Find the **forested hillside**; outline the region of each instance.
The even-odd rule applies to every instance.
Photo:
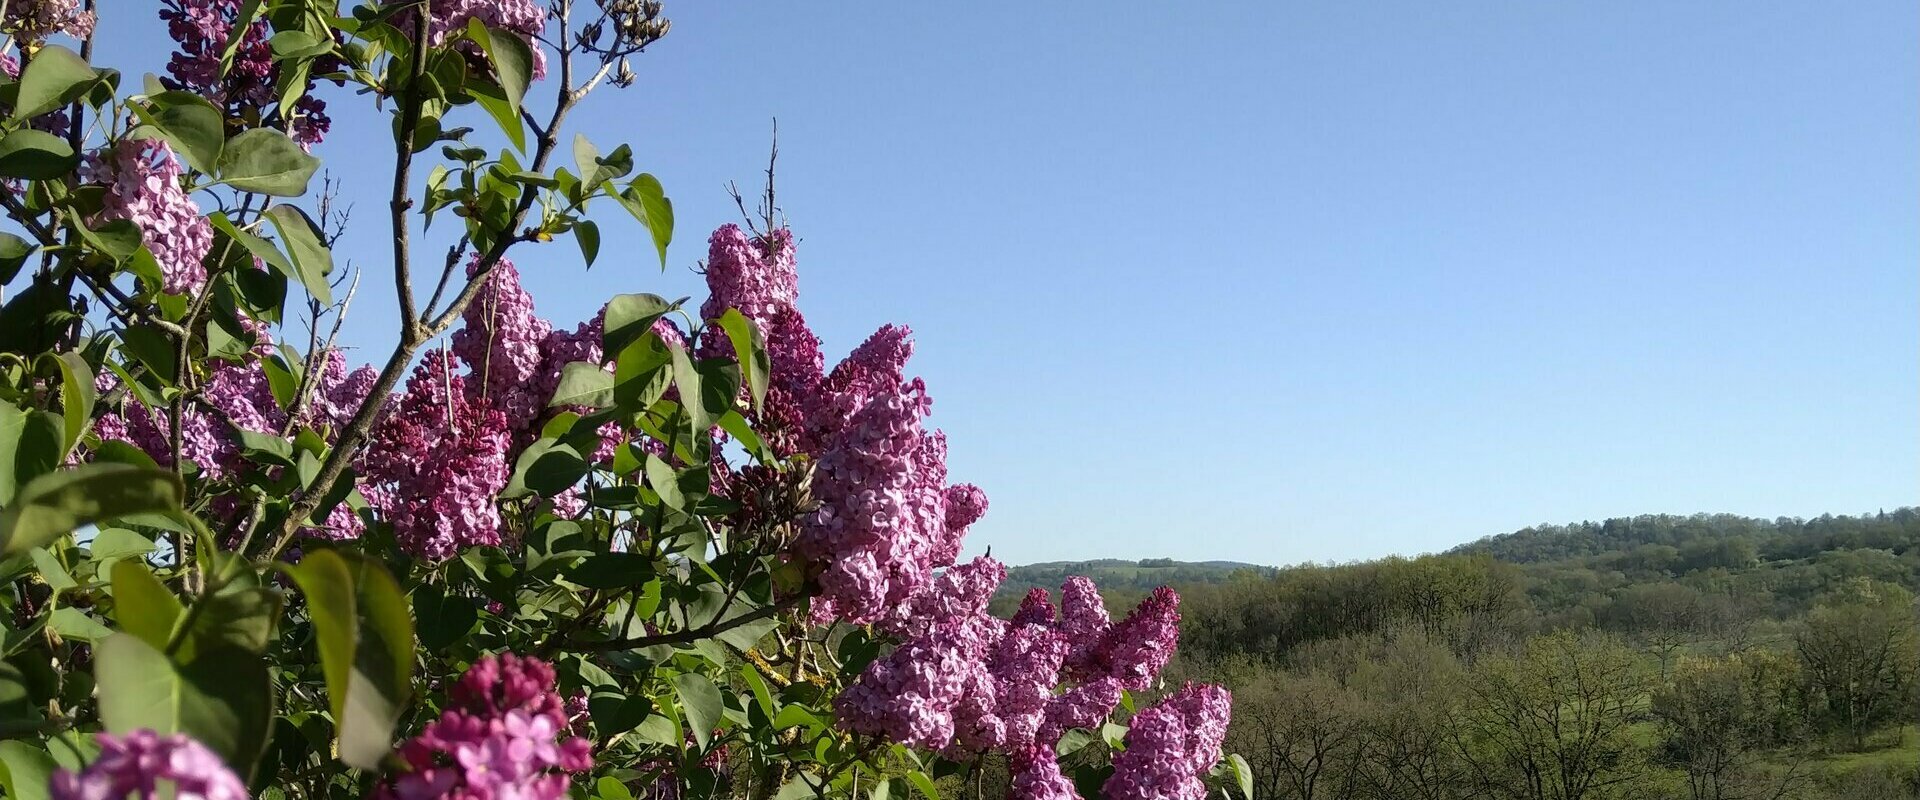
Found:
[[[1070,575],[1092,578],[1111,602],[1121,602],[1142,596],[1160,586],[1182,587],[1226,582],[1238,575],[1249,577],[1269,576],[1275,572],[1274,568],[1229,561],[1184,562],[1160,558],[1139,560],[1103,559],[1073,562],[1046,562],[1010,567],[1006,579],[996,591],[996,602],[1010,608],[1032,588],[1058,589]]]
[[[1226,682],[1236,693],[1230,748],[1252,760],[1260,797],[1281,800],[1396,800],[1686,798],[1693,800],[1913,800],[1920,792],[1920,614],[1920,513],[1907,508],[1865,516],[1762,520],[1725,515],[1653,516],[1524,529],[1435,555],[1332,566],[1304,566],[1175,584],[1185,596],[1178,675]]]

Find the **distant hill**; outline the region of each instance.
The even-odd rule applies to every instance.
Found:
[[[1145,559],[1136,561],[1117,559],[1098,559],[1083,561],[1056,561],[1009,567],[1008,575],[996,596],[997,605],[1017,601],[1035,587],[1044,588],[1057,593],[1062,583],[1071,575],[1092,578],[1110,600],[1121,600],[1146,594],[1158,586],[1182,587],[1225,583],[1237,575],[1266,577],[1276,572],[1272,567],[1232,561],[1183,562],[1170,559]]]
[[[1670,558],[1685,571],[1713,566],[1737,567],[1756,557],[1764,561],[1802,559],[1833,551],[1876,549],[1903,552],[1920,531],[1920,509],[1906,508],[1856,516],[1824,515],[1809,519],[1786,517],[1765,520],[1728,514],[1644,515],[1558,525],[1539,525],[1481,539],[1447,551],[1454,554],[1485,554],[1516,565],[1591,560],[1604,567],[1651,557]],[[1739,552],[1728,552],[1730,543]]]

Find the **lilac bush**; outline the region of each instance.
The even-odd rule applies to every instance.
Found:
[[[165,0],[152,10],[54,0],[14,0],[0,17],[9,112],[0,133],[0,425],[0,608],[23,635],[8,654],[35,671],[0,670],[14,758],[45,768],[56,800],[275,797],[515,800],[827,796],[929,794],[1004,767],[1014,797],[1198,797],[1235,788],[1236,762],[1220,758],[1229,698],[1213,686],[1165,693],[1162,678],[1179,636],[1179,596],[1162,588],[1115,622],[1091,581],[1030,593],[1010,620],[988,612],[1007,570],[989,556],[967,557],[966,534],[990,509],[986,491],[948,475],[949,438],[935,426],[930,383],[913,372],[911,328],[885,324],[833,363],[801,308],[798,238],[774,217],[715,224],[699,264],[708,288],[701,303],[622,293],[585,321],[543,318],[519,272],[593,265],[607,216],[626,216],[654,247],[641,261],[693,267],[674,245],[674,205],[625,145],[604,151],[563,124],[593,96],[634,83],[633,65],[670,27],[654,0],[464,2]],[[332,248],[346,222],[316,176],[331,128],[350,122],[391,138],[390,153],[355,153],[357,162],[390,164],[389,252],[354,254],[382,274],[362,285]],[[136,86],[82,58],[99,13],[151,14],[176,45],[163,74]],[[356,293],[391,284],[398,320],[385,349],[348,349],[339,337]]]

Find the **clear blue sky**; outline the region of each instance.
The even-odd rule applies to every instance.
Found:
[[[1158,556],[1285,563],[1431,551],[1529,524],[1656,512],[1725,511],[1766,516],[1872,511],[1920,501],[1920,7],[1910,2],[1782,3],[717,3],[668,0],[673,34],[637,62],[641,85],[599,95],[575,123],[598,143],[628,142],[675,199],[680,229],[665,276],[614,208],[602,261],[586,274],[570,241],[518,258],[547,317],[576,322],[616,291],[696,294],[706,231],[736,217],[723,184],[757,185],[772,116],[781,120],[780,201],[801,238],[803,307],[835,356],[888,320],[912,324],[956,476],[984,485],[994,505],[968,544],[1011,561]],[[339,136],[321,150],[359,205],[346,250],[368,269],[352,341],[382,343],[390,319],[380,174],[388,159],[374,136]],[[158,26],[122,16],[104,25],[106,59],[137,75],[162,63]],[[334,94],[335,115],[351,126],[357,100]]]

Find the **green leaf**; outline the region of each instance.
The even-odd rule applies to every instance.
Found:
[[[142,247],[144,235],[140,228],[130,220],[112,220],[92,227],[80,225],[75,228],[83,240],[96,251],[111,258],[116,264],[133,258]]]
[[[20,77],[18,93],[10,119],[15,122],[32,118],[72,102],[86,92],[92,83],[100,77],[98,72],[76,53],[62,46],[48,45],[36,51]]]
[[[35,548],[29,552],[31,561],[43,580],[55,594],[78,586],[78,584],[57,557],[46,548]]]
[[[165,384],[170,385],[177,381],[178,372],[177,353],[166,335],[158,329],[147,325],[134,325],[124,329],[121,337],[122,349],[147,369],[150,374]]]
[[[913,770],[906,773],[906,778],[922,795],[930,800],[939,800],[939,795],[931,778],[923,770]]]
[[[617,408],[628,411],[645,409],[664,396],[671,383],[671,354],[662,339],[656,335],[647,335],[633,342],[618,354],[615,364],[613,401]]]
[[[619,779],[612,776],[602,776],[594,785],[593,796],[602,800],[632,800],[633,796],[630,790]]]
[[[285,133],[271,128],[253,128],[239,134],[229,140],[220,156],[218,173],[221,181],[238,190],[282,197],[296,197],[305,193],[310,179],[320,164],[318,159],[300,149]]]
[[[52,611],[47,628],[51,631],[65,638],[94,643],[101,641],[113,634],[111,630],[93,619],[82,610],[71,607],[62,607]]]
[[[363,769],[375,769],[392,749],[393,731],[410,693],[415,641],[406,599],[393,577],[373,559],[340,551],[324,550],[307,554],[299,564],[285,569],[307,596],[328,688],[329,705],[339,729],[339,757],[348,765]]]
[[[774,795],[773,800],[803,800],[820,796],[824,796],[824,787],[820,779],[803,770],[796,769],[792,778],[782,785]]]
[[[766,720],[770,721],[774,719],[776,711],[775,703],[768,685],[755,666],[751,664],[742,664],[739,671],[754,697]]]
[[[603,352],[609,354],[620,354],[629,344],[645,335],[659,319],[672,311],[678,304],[669,302],[657,295],[642,293],[617,295],[609,301],[605,311],[603,331]]]
[[[589,698],[588,708],[596,731],[601,737],[611,737],[639,727],[653,719],[665,723],[665,718],[653,714],[654,706],[650,700],[642,695],[610,691],[596,691]]]
[[[241,453],[248,458],[259,463],[287,466],[295,466],[294,450],[291,442],[275,434],[260,433],[243,429],[231,431],[239,437]]]
[[[72,172],[79,163],[79,157],[66,141],[49,133],[24,127],[7,134],[0,141],[0,176],[33,180],[48,180],[62,177]]]
[[[262,655],[271,642],[284,598],[277,589],[258,585],[258,577],[244,560],[225,554],[208,558],[209,563],[221,561],[234,565],[225,571],[236,579],[211,595],[204,595],[196,602],[204,607],[188,631],[176,632],[181,642],[174,656],[184,662],[194,661],[203,653],[236,651]]]
[[[573,145],[575,164],[579,171],[582,183],[589,192],[599,184],[600,180],[596,180],[597,162],[599,155],[598,150],[587,138],[584,134],[577,133]]]
[[[673,748],[683,747],[684,739],[675,719],[662,713],[648,715],[633,728],[636,737],[642,741],[663,745]],[[670,707],[663,709],[649,702],[649,710],[671,711]],[[596,712],[596,725],[598,717]]]
[[[0,556],[20,552],[42,545],[77,528],[106,519],[134,513],[171,511],[180,508],[183,489],[177,476],[169,472],[115,463],[94,463],[41,475],[20,488],[13,502],[0,512]]]
[[[575,448],[557,440],[541,439],[534,442],[517,459],[514,472],[507,486],[500,494],[501,498],[509,499],[535,493],[543,497],[551,497],[575,485],[592,467]]]
[[[107,528],[100,531],[88,544],[91,561],[102,562],[112,559],[121,559],[143,556],[156,550],[156,544],[145,535],[123,528]]]
[[[478,620],[478,610],[470,598],[446,595],[438,586],[424,585],[414,590],[412,599],[415,617],[417,621],[420,645],[430,651],[441,651],[466,637]]]
[[[590,220],[582,220],[573,229],[576,241],[580,248],[587,267],[589,270],[597,258],[600,248],[600,234],[597,224]]]
[[[9,504],[17,487],[15,479],[15,465],[22,436],[28,424],[28,412],[9,402],[0,399],[0,507]]]
[[[169,91],[150,96],[148,107],[132,106],[145,122],[167,141],[189,166],[202,173],[212,175],[218,168],[221,154],[226,144],[223,115],[211,102],[195,93],[183,91]]]
[[[1253,800],[1254,794],[1254,774],[1246,759],[1237,753],[1227,755],[1229,767],[1241,792],[1242,796],[1246,800]]]
[[[768,387],[770,364],[763,336],[757,326],[737,309],[729,308],[717,322],[727,334],[748,386],[756,410],[763,404]]]
[[[670,342],[674,382],[679,389],[683,407],[687,413],[690,430],[696,436],[711,428],[715,421],[703,401],[702,376],[696,368],[684,346],[677,342]]]
[[[26,723],[43,719],[45,715],[40,711],[35,701],[35,691],[29,688],[29,679],[17,665],[0,660],[0,719]],[[2,644],[8,649],[23,642],[32,640],[40,635],[40,629],[30,626],[23,630],[6,630]],[[8,767],[5,757],[5,743],[0,743],[0,791],[6,791],[10,797],[13,790],[8,785]]]
[[[43,370],[50,367],[61,374],[61,401],[65,435],[62,456],[70,453],[89,424],[98,395],[94,387],[94,374],[91,368],[77,351],[41,354],[38,361]]]
[[[164,650],[184,609],[179,601],[145,565],[131,560],[124,560],[113,565],[112,584],[115,601],[115,621],[122,630],[137,637],[154,648]]]
[[[238,227],[223,213],[215,212],[207,217],[216,232],[229,238],[255,257],[288,278],[299,281],[305,286],[308,282],[308,277],[270,241]],[[323,278],[319,282],[323,294],[314,296],[329,299]],[[224,246],[216,241],[215,250]]]
[[[811,730],[816,730],[822,728],[824,724],[819,717],[804,705],[797,703],[793,703],[781,708],[774,719],[774,727],[779,730],[784,730],[796,727],[805,727]]]
[[[100,717],[109,733],[124,734],[143,728],[165,735],[180,732],[190,734],[218,754],[245,780],[267,745],[272,717],[272,684],[264,661],[258,655],[239,650],[204,652],[192,661],[180,665],[143,640],[128,633],[115,633],[95,646],[95,671]]]
[[[273,224],[297,271],[297,278],[311,295],[323,305],[332,305],[331,291],[326,279],[334,269],[330,250],[324,245],[319,227],[300,208],[285,204],[276,204],[264,214]]]
[[[704,675],[697,673],[683,673],[674,677],[673,684],[685,715],[687,726],[701,748],[705,749],[709,744],[713,730],[720,720],[724,707],[722,695],[713,682]]]
[[[504,111],[490,110],[518,149],[524,150],[524,128],[520,116],[524,96],[532,77],[534,58],[528,43],[517,33],[500,29],[488,29],[477,16],[469,20],[468,37],[479,44],[493,68],[497,82],[503,93]]]
[[[55,349],[68,327],[63,321],[70,320],[76,311],[69,293],[51,275],[39,276],[16,294],[12,294],[0,308],[0,351],[30,355]]]
[[[24,741],[16,740],[0,741],[0,786],[9,800],[46,800],[50,797],[49,782],[56,766],[50,754]]]
[[[764,461],[770,460],[771,456],[759,434],[752,429],[749,422],[736,410],[730,410],[715,423],[736,439],[747,452]]]
[[[0,232],[0,285],[4,285],[14,279],[36,249],[30,242],[15,234]]]
[[[684,510],[686,502],[678,484],[678,476],[672,467],[657,455],[648,452],[645,459],[644,468],[647,482],[661,498],[661,502],[673,509]]]
[[[12,503],[17,496],[20,488],[38,477],[50,474],[62,462],[64,425],[61,417],[41,409],[21,410],[0,401],[0,503]]]
[[[664,195],[663,189],[657,178],[644,172],[616,196],[624,207],[640,222],[649,229],[664,270],[667,262],[666,253],[672,238],[674,219],[671,201]]]
[[[615,377],[599,365],[587,362],[570,362],[565,365],[549,407],[570,406],[583,406],[596,409],[613,406],[613,392]]]
[[[332,41],[324,40],[302,30],[284,30],[274,34],[269,41],[270,48],[277,60],[297,59],[321,55],[332,50]]]
[[[652,560],[647,556],[639,553],[605,552],[590,556],[565,571],[568,580],[585,587],[596,589],[613,589],[629,587],[651,579],[654,574]],[[644,619],[652,614],[639,614],[636,608],[636,615]]]
[[[291,364],[279,355],[275,355],[260,362],[262,370],[267,378],[270,390],[278,406],[283,409],[290,408],[299,389],[300,378],[293,373]]]

